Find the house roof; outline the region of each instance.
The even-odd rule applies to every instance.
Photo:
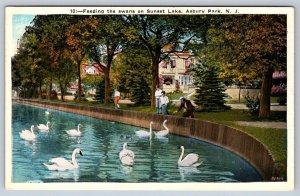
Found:
[[[82,67],[82,70],[86,70],[90,68],[94,68],[97,72],[98,73],[92,74],[87,74],[90,75],[102,75],[104,72],[100,66],[100,65],[96,63],[91,63],[93,64],[84,64],[80,67]]]

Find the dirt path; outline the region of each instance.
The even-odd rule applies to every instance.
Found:
[[[235,122],[239,125],[246,126],[258,127],[265,128],[274,128],[283,129],[287,129],[287,123],[285,122],[257,122],[241,121],[237,121]]]

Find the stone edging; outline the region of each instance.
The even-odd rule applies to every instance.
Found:
[[[38,100],[20,99],[16,99],[15,102],[32,105],[78,114],[84,115],[96,118],[110,120],[126,124],[148,128],[150,120],[156,122],[152,127],[156,130],[162,130],[162,123],[166,118],[168,121],[168,126],[170,130],[170,133],[193,138],[197,139],[220,146],[237,154],[251,163],[263,177],[265,181],[272,181],[271,178],[278,176],[278,171],[276,167],[274,159],[266,146],[250,135],[235,128],[220,124],[200,120],[167,115],[160,115],[135,111],[119,110],[90,106],[72,104],[55,102],[50,102]]]

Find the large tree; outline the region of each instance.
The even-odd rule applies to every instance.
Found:
[[[105,80],[105,97],[104,102],[108,104],[111,100],[111,82],[110,75],[111,67],[113,63],[115,56],[121,52],[124,45],[126,41],[123,34],[124,24],[123,19],[122,21],[122,16],[105,16],[100,15],[94,16],[88,20],[93,21],[95,31],[92,35],[91,39],[88,40],[89,44],[87,52],[90,59],[99,64],[101,68],[104,72]]]
[[[126,33],[127,37],[132,43],[139,44],[147,49],[150,58],[152,63],[151,68],[152,81],[151,88],[151,106],[154,107],[155,105],[155,95],[156,86],[159,85],[159,77],[158,73],[159,65],[160,61],[167,57],[169,53],[180,52],[184,51],[187,45],[197,34],[189,30],[189,26],[186,20],[189,19],[189,16],[181,16],[151,15],[130,15],[124,17],[126,24]],[[169,46],[168,50],[163,50],[165,46]]]
[[[286,54],[287,40],[286,15],[231,15],[229,16],[211,16],[211,22],[207,32],[206,40],[207,44],[202,51],[202,56],[209,64],[217,64],[221,66],[229,66],[235,73],[235,77],[244,76],[248,80],[256,76],[256,79],[261,80],[260,100],[260,107],[259,116],[263,118],[270,116],[270,101],[272,82],[272,73],[279,67],[286,66]]]
[[[134,46],[131,46],[124,51],[119,55],[117,57],[112,68],[113,82],[116,87],[123,93],[127,94],[135,104],[149,104],[150,102],[151,73],[150,64],[151,66],[151,61],[148,57],[147,50]]]

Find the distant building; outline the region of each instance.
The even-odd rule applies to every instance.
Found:
[[[81,77],[83,78],[87,76],[98,76],[103,75],[103,71],[100,66],[96,63],[91,63],[93,64],[85,64],[81,65]]]
[[[104,74],[104,73],[100,66],[96,63],[93,63],[89,64],[82,64],[81,67],[81,77],[82,79],[86,77],[91,77],[100,76]],[[69,93],[74,94],[72,95],[76,94],[76,93],[78,89],[78,80],[77,80],[73,82],[72,82],[69,87],[67,91]],[[88,92],[92,94],[95,93],[95,89],[93,89]]]
[[[194,64],[198,63],[199,59],[199,58],[190,53],[186,52],[183,52],[179,53],[170,53],[166,59],[166,60],[161,61],[159,65],[159,74],[160,84],[166,92],[173,92],[178,91],[186,93],[192,92],[195,89],[193,78],[190,72],[189,73],[189,68]]]

